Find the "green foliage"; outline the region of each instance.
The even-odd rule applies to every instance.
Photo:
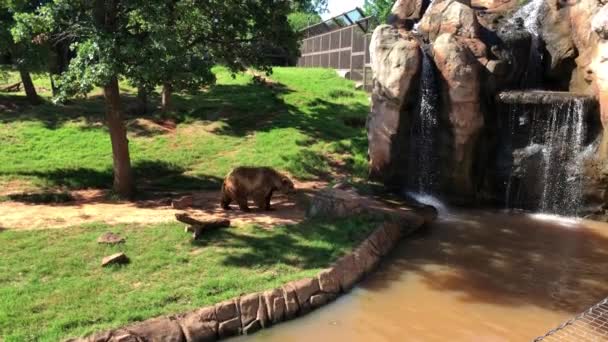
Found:
[[[364,12],[369,16],[375,16],[381,23],[385,23],[389,16],[392,8],[396,0],[365,0],[364,7]]]
[[[299,1],[293,1],[292,7],[295,12],[315,13],[320,14],[325,13],[327,10],[328,0],[301,0]]]
[[[253,225],[207,232],[201,241],[192,242],[189,235],[183,232],[183,224],[171,223],[152,226],[110,226],[99,224],[55,230],[29,231],[0,231],[0,326],[0,338],[7,342],[18,341],[59,341],[161,315],[180,313],[246,293],[271,289],[292,280],[313,276],[356,245],[369,234],[376,224],[371,220],[362,217],[330,222],[314,220],[293,226],[278,226],[268,230]],[[100,262],[103,257],[120,251],[124,252],[132,259],[129,265],[101,269]],[[117,246],[106,246],[95,243],[98,236],[107,231],[118,233],[126,239],[127,243]]]
[[[288,20],[293,30],[297,32],[307,27],[321,22],[322,20],[318,14],[314,13],[299,12],[295,12],[288,15]]]
[[[269,57],[269,52],[277,49],[288,55],[292,55],[298,51],[297,37],[287,21],[287,16],[295,5],[310,9],[323,5],[317,1],[245,1],[223,1],[219,0],[195,2],[190,0],[157,0],[117,1],[117,7],[113,9],[108,1],[75,2],[70,0],[57,0],[45,4],[33,15],[17,16],[21,28],[18,35],[24,39],[28,37],[47,36],[51,42],[70,41],[76,55],[59,84],[65,96],[88,92],[92,87],[105,85],[113,76],[124,76],[135,86],[150,90],[161,84],[169,84],[176,90],[195,91],[215,81],[210,71],[213,65],[220,63],[226,65],[232,72],[243,71],[249,66],[268,71],[272,61]]]
[[[30,15],[35,12],[44,1],[22,0],[0,0],[0,53],[10,55],[13,62],[16,66],[24,69],[38,71],[45,70],[47,65],[48,49],[47,47],[34,41],[33,36],[28,40],[22,38],[23,34],[23,29],[16,20],[18,17]]]

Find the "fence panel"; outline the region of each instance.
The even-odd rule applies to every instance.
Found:
[[[370,56],[368,47],[371,40],[371,34],[365,33],[356,25],[352,25],[341,29],[304,39],[301,46],[301,56],[297,64],[298,67],[311,67],[339,69],[348,71],[345,77],[357,81],[362,81],[364,88],[369,90],[372,77],[371,73]]]

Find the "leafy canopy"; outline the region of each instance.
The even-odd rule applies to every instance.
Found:
[[[227,0],[98,0],[90,1],[54,0],[39,7],[35,12],[16,16],[18,29],[14,35],[21,42],[40,36],[46,37],[51,43],[69,42],[74,54],[68,69],[58,83],[65,96],[89,92],[93,87],[106,85],[112,77],[120,76],[128,78],[135,85],[150,89],[160,84],[168,83],[178,90],[196,90],[202,85],[214,82],[211,66],[219,63],[225,65],[233,72],[245,70],[248,66],[269,71],[271,62],[268,51],[280,50],[287,55],[297,53],[298,48],[297,35],[289,24],[287,17],[295,8],[312,11],[324,8],[326,0]],[[110,27],[100,24],[99,13],[107,13],[111,9],[115,16]]]
[[[288,15],[288,20],[293,30],[297,32],[307,27],[321,22],[322,20],[321,16],[316,13],[299,12],[295,12]]]
[[[364,5],[364,12],[369,16],[375,16],[382,23],[386,22],[387,19],[391,12],[391,10],[394,4],[395,0],[365,0]]]

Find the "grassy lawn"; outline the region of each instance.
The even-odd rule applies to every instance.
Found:
[[[166,224],[146,227],[130,226],[120,228],[95,225],[67,229],[30,232],[22,231],[0,231],[0,338],[9,341],[55,341],[168,313],[175,313],[215,303],[245,293],[273,288],[291,280],[312,276],[366,237],[374,226],[372,221],[361,218],[331,222],[312,221],[289,227],[277,227],[271,230],[249,226],[209,232],[201,242],[192,242],[181,224]],[[105,269],[100,267],[101,257],[123,250],[131,259],[131,264]],[[97,245],[96,238],[105,231],[114,231],[126,238],[126,244],[115,247]]]
[[[354,90],[352,82],[342,79],[333,70],[317,69],[277,68],[271,78],[276,84],[271,87],[254,84],[249,74],[240,74],[233,78],[226,69],[219,67],[214,70],[218,79],[217,84],[195,95],[176,95],[174,112],[163,115],[157,112],[145,117],[128,114],[134,100],[133,91],[126,83],[121,85],[129,124],[131,155],[140,188],[199,189],[218,186],[219,180],[235,165],[262,165],[275,167],[302,179],[325,177],[338,168],[355,176],[366,176],[366,136],[363,128],[368,109],[368,96],[363,92]],[[43,105],[35,107],[27,106],[22,95],[0,94],[0,185],[9,181],[18,181],[33,188],[50,189],[108,188],[111,184],[111,150],[108,133],[103,123],[103,102],[97,89],[85,99],[76,100],[67,105],[55,105],[50,102],[50,85],[45,75],[33,78],[37,86],[43,88],[41,93],[47,100]],[[168,132],[138,125],[136,119],[152,120],[153,124],[169,120],[177,125],[176,129]],[[153,105],[158,103],[158,96],[152,96]]]
[[[39,231],[17,231],[0,228],[0,341],[54,341],[169,313],[175,313],[210,304],[245,293],[272,288],[288,281],[315,274],[364,238],[375,225],[364,217],[333,222],[311,221],[295,226],[265,229],[255,226],[240,227],[209,233],[202,242],[193,243],[181,224],[108,226],[103,224]],[[174,190],[196,190],[219,187],[220,181],[229,170],[238,165],[262,165],[275,167],[301,179],[329,179],[337,172],[364,178],[366,171],[366,139],[364,124],[368,109],[368,94],[354,90],[352,82],[339,78],[333,70],[276,68],[270,85],[255,84],[249,74],[232,75],[220,66],[215,69],[217,84],[194,95],[176,94],[174,112],[161,115],[157,110],[146,116],[133,115],[134,89],[121,82],[129,134],[131,155],[139,189]],[[46,195],[43,191],[110,187],[112,178],[110,137],[103,123],[103,101],[98,90],[64,105],[51,103],[50,82],[45,75],[35,75],[34,80],[45,102],[36,108],[26,104],[24,94],[0,94],[0,190],[7,186],[29,191],[21,197],[61,202],[62,194]],[[132,259],[128,266],[101,269],[101,257],[123,250]],[[96,238],[105,231],[117,232],[127,239],[127,244],[114,247],[97,245]],[[0,80],[1,85],[17,80],[15,72],[8,72],[9,79]],[[150,100],[155,107],[159,101],[157,93]],[[0,195],[0,201],[15,198]]]

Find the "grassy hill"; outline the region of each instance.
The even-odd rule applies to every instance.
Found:
[[[276,68],[267,85],[255,84],[250,74],[231,75],[226,69],[219,67],[214,69],[218,80],[217,84],[194,95],[176,94],[174,111],[164,115],[158,112],[143,116],[132,113],[134,90],[125,83],[121,84],[127,117],[132,158],[140,188],[195,189],[214,187],[231,168],[238,165],[260,165],[276,167],[302,179],[330,177],[332,172],[341,171],[356,176],[366,176],[366,138],[363,125],[368,111],[368,96],[363,92],[354,90],[352,82],[342,79],[332,70],[318,69]],[[10,181],[32,188],[106,188],[111,186],[111,150],[108,133],[104,125],[103,100],[97,90],[84,99],[78,99],[67,105],[55,105],[50,102],[50,84],[46,78],[35,77],[35,82],[46,101],[42,106],[28,107],[23,96],[0,94],[0,186]],[[158,97],[152,96],[153,105],[158,103]]]

